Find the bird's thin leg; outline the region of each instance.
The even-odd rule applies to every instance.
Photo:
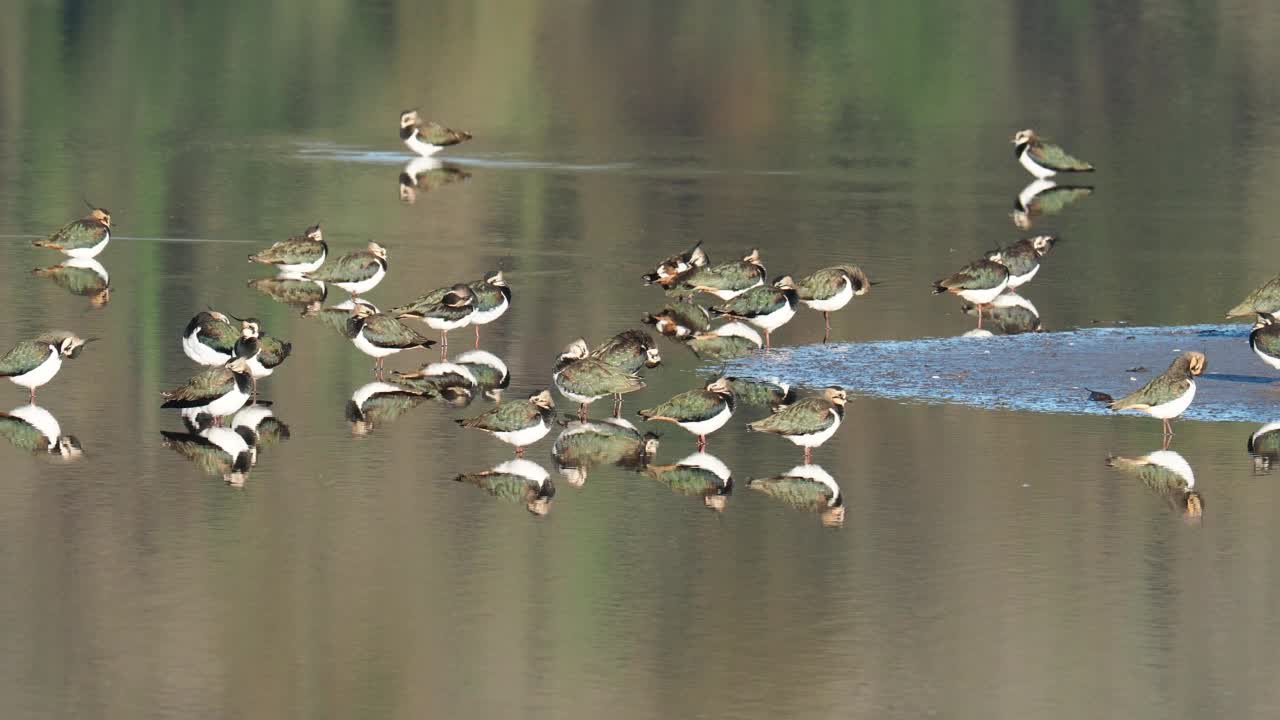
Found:
[[[769,330],[765,330],[765,347],[766,351],[771,351],[771,334]]]
[[[622,404],[622,398],[621,394],[615,394],[614,398],[613,409],[613,416],[615,419],[620,417],[620,415]]]
[[[982,329],[982,304],[975,304],[977,311],[977,329]]]
[[[830,315],[829,311],[824,311],[824,315],[825,329],[823,343],[826,344],[829,340],[831,328],[830,321]]]
[[[707,441],[705,435],[699,435],[697,446],[700,453],[706,449]]]
[[[475,339],[475,344],[474,348],[479,351],[480,347],[480,330],[479,325],[474,325]]]
[[[804,465],[812,464],[811,463],[812,448],[807,446],[804,449]]]
[[[524,455],[524,447],[518,445],[515,449],[515,454],[517,458],[522,458]]]
[[[384,358],[380,357],[376,359],[375,368],[375,374],[378,380],[382,380],[384,376]]]
[[[1164,435],[1162,438],[1162,450],[1168,450],[1171,443],[1172,435]]]
[[[579,411],[578,415],[580,420],[584,422],[587,420],[587,403],[580,403],[579,407]]]
[[[251,404],[256,404],[258,399],[257,378],[251,378]]]
[[[35,404],[36,395],[36,391],[34,387],[29,388],[29,403],[33,405]]]

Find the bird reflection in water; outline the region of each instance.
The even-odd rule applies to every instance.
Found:
[[[626,469],[637,471],[643,470],[658,449],[658,436],[653,433],[640,433],[630,421],[619,418],[608,418],[600,421],[571,421],[556,439],[552,449],[552,455],[559,473],[574,487],[581,487],[585,484],[589,471],[595,467],[614,465]]]
[[[487,351],[470,351],[460,354],[451,362],[428,363],[412,373],[393,372],[395,382],[407,387],[439,398],[452,407],[466,407],[477,397],[482,396],[496,402],[501,399],[503,390],[509,386],[510,376],[506,364],[502,359]]]
[[[33,270],[32,275],[47,278],[60,287],[74,295],[88,298],[91,307],[98,308],[106,306],[110,300],[109,272],[97,259],[73,257],[58,265]]]
[[[83,456],[81,444],[75,436],[63,434],[60,425],[54,416],[45,408],[32,404],[27,404],[0,415],[0,435],[16,448],[35,454],[41,454],[64,460],[76,460]]]
[[[456,165],[442,162],[437,159],[426,157],[416,157],[405,165],[398,175],[399,199],[407,204],[415,203],[419,193],[429,192],[453,183],[463,182],[471,178],[471,173],[465,171]]]
[[[1262,425],[1250,435],[1247,445],[1247,450],[1253,461],[1253,471],[1255,475],[1265,475],[1270,474],[1273,464],[1280,460],[1280,422],[1273,422]]]
[[[1068,206],[1093,193],[1093,186],[1083,186],[1061,185],[1049,179],[1036,179],[1023,188],[1015,199],[1013,212],[1011,218],[1015,226],[1022,230],[1028,230],[1034,226],[1034,219],[1042,215],[1051,215],[1059,213]]]
[[[716,512],[724,512],[733,489],[732,473],[728,467],[718,458],[705,452],[697,452],[686,457],[671,465],[648,465],[644,470],[649,476],[668,487],[672,492],[686,496],[701,497],[705,507]]]
[[[1187,520],[1198,521],[1202,516],[1204,504],[1202,497],[1195,489],[1195,480],[1193,470],[1184,458],[1177,452],[1165,449],[1135,457],[1109,456],[1106,461],[1109,467],[1118,468],[1138,477],[1148,489],[1165,500],[1169,506]]]
[[[256,450],[246,439],[241,430],[209,425],[194,432],[182,432],[162,431],[164,446],[193,462],[203,473],[221,478],[228,484],[237,487],[243,487],[256,460]]]
[[[252,279],[246,285],[262,293],[278,303],[306,309],[314,308],[319,311],[327,296],[327,287],[323,282],[285,276],[277,276]]]
[[[741,322],[729,322],[712,330],[695,334],[686,341],[686,345],[700,360],[727,360],[745,356],[764,346],[763,339],[756,330]]]
[[[548,513],[555,494],[555,487],[546,469],[534,462],[521,458],[517,458],[500,463],[487,471],[459,474],[454,481],[475,485],[497,499],[520,503],[533,515],[543,516]]]
[[[346,405],[345,416],[351,426],[351,435],[360,437],[368,435],[376,429],[392,422],[401,415],[428,399],[430,395],[419,390],[396,384],[379,381],[374,381],[357,388]]]
[[[651,314],[646,312],[641,318],[644,323],[652,325],[659,334],[677,340],[685,340],[699,333],[711,331],[711,317],[705,306],[689,301],[673,301],[667,303],[660,312]]]
[[[825,469],[815,463],[797,466],[777,476],[748,480],[747,487],[761,492],[795,509],[820,514],[822,524],[827,527],[842,527],[845,517],[845,505],[840,487]]]
[[[797,398],[797,394],[790,384],[783,382],[777,378],[757,379],[729,377],[727,379],[735,400],[740,406],[749,407],[765,407],[773,409],[792,404]]]
[[[1016,292],[1007,291],[997,297],[988,305],[984,305],[982,312],[987,319],[982,331],[970,331],[965,333],[965,337],[988,337],[994,335],[1012,335],[1043,331],[1041,319],[1037,309],[1031,301]],[[962,311],[967,315],[974,316],[978,313],[976,306],[966,301],[961,301]]]

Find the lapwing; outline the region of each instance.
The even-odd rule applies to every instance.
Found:
[[[798,299],[810,308],[823,313],[825,326],[824,343],[830,338],[830,313],[842,309],[851,299],[867,294],[873,284],[859,266],[841,265],[819,270],[800,280],[796,285]]]
[[[352,435],[359,437],[368,435],[377,427],[390,423],[409,410],[427,400],[429,396],[423,392],[398,384],[376,381],[363,385],[355,390],[346,404],[345,417],[350,422]]]
[[[75,295],[88,298],[92,307],[99,308],[106,306],[110,300],[110,278],[107,270],[97,259],[72,257],[63,263],[49,267],[33,269],[32,274],[38,277],[48,278],[57,285]]]
[[[346,323],[346,335],[361,352],[375,359],[375,372],[381,380],[385,358],[402,350],[421,347],[428,348],[434,345],[435,341],[422,336],[395,317],[379,313],[368,304],[354,303]]]
[[[351,339],[348,329],[348,322],[354,309],[358,306],[362,306],[368,309],[370,313],[378,315],[381,311],[374,304],[362,298],[351,298],[340,303],[325,307],[310,305],[301,313],[301,317],[311,317],[318,318],[327,328],[347,339]]]
[[[472,282],[468,286],[473,294],[473,313],[470,320],[475,332],[475,350],[480,348],[480,326],[491,323],[506,313],[510,306],[512,294],[502,270],[488,272],[481,280]]]
[[[664,421],[674,423],[697,437],[699,452],[706,449],[708,435],[723,427],[733,414],[735,402],[731,386],[726,378],[720,377],[706,384],[704,388],[684,392],[652,408],[640,410],[637,415],[649,421]]]
[[[433,122],[423,121],[417,110],[406,110],[400,114],[400,138],[410,150],[424,157],[429,157],[444,148],[472,139],[471,133],[448,128]]]
[[[1008,286],[1010,274],[1008,268],[1001,264],[983,258],[971,263],[955,273],[934,283],[934,294],[950,292],[975,305],[978,312],[978,329],[982,327],[982,307],[991,304]]]
[[[463,182],[471,178],[471,174],[454,165],[442,163],[438,159],[427,157],[415,157],[407,163],[398,176],[399,199],[407,204],[415,204],[419,192],[429,192],[457,182]]]
[[[603,397],[623,395],[646,387],[644,381],[636,375],[624,371],[590,355],[590,350],[583,338],[578,338],[564,349],[557,358],[553,378],[557,390],[565,397],[579,405],[579,419],[585,421],[587,417],[587,405]],[[614,404],[615,416],[620,412],[620,405]]]
[[[1040,258],[1049,252],[1058,241],[1057,236],[1047,235],[1040,235],[1029,238],[1025,238],[1011,245],[987,253],[985,259],[1005,266],[1009,272],[1008,289],[1015,289],[1029,282],[1037,273],[1040,267]]]
[[[302,274],[301,278],[323,282],[336,286],[348,292],[354,297],[368,292],[378,285],[385,276],[388,268],[387,251],[383,246],[371,241],[364,250],[347,254],[327,263],[314,271]]]
[[[507,366],[503,360],[490,352],[479,350],[473,350],[461,354],[454,358],[454,363],[468,370],[475,379],[477,387],[481,392],[488,393],[505,389],[509,386],[510,376]]]
[[[788,322],[794,317],[798,299],[795,283],[789,275],[784,275],[775,280],[772,285],[755,287],[740,294],[720,305],[711,307],[711,314],[746,321],[764,330],[765,350],[771,350],[771,332],[777,329]]]
[[[677,340],[684,340],[698,333],[706,332],[711,329],[711,319],[708,310],[700,304],[686,301],[677,301],[666,304],[662,310],[656,313],[643,313],[641,320],[646,324],[654,326],[655,330],[662,335]]]
[[[29,401],[34,405],[37,389],[51,381],[60,370],[63,360],[77,358],[87,343],[97,338],[82,339],[72,333],[61,331],[51,331],[43,334],[32,340],[19,342],[0,359],[0,377],[6,377],[12,382],[29,390]]]
[[[1077,159],[1066,153],[1061,147],[1043,140],[1032,129],[1023,129],[1014,135],[1012,141],[1015,147],[1015,155],[1022,166],[1030,173],[1038,178],[1047,178],[1061,172],[1093,172],[1094,168],[1091,164]]]
[[[440,332],[442,352],[447,354],[448,343],[447,334],[449,330],[465,327],[469,324],[474,313],[474,295],[467,284],[456,284],[450,287],[436,289],[403,306],[392,309],[388,314],[401,319],[410,318],[420,319],[429,327]]]
[[[764,285],[765,271],[758,249],[752,249],[739,261],[713,266],[694,266],[682,273],[666,278],[660,278],[655,281],[677,296],[685,296],[700,292],[714,295],[724,302],[730,300],[746,291]]]
[[[57,420],[47,409],[30,403],[5,413],[0,413],[0,435],[17,448],[29,452],[53,455],[65,460],[78,459],[83,453],[81,443],[75,436],[64,434]]]
[[[254,318],[241,319],[241,336],[237,341],[233,349],[234,355],[245,360],[250,370],[252,381],[252,395],[255,400],[257,396],[257,381],[268,376],[289,357],[292,347],[290,343],[260,332],[260,322]]]
[[[523,504],[530,513],[542,517],[548,513],[555,494],[555,488],[547,470],[536,463],[520,458],[501,463],[490,470],[477,473],[464,473],[455,477],[456,481],[476,486],[495,498]]]
[[[804,464],[810,464],[812,449],[825,443],[839,427],[845,410],[846,394],[842,387],[832,386],[824,389],[822,396],[807,398],[780,409],[768,417],[749,424],[748,428],[755,431],[777,434],[804,448]]]
[[[112,221],[110,211],[100,208],[92,208],[90,213],[85,217],[64,225],[47,238],[33,240],[33,246],[56,249],[73,258],[93,258],[103,251],[110,241]]]
[[[768,407],[772,409],[795,402],[797,395],[794,389],[787,383],[777,378],[758,379],[727,377],[726,380],[736,403],[742,406]]]
[[[1227,312],[1226,317],[1229,319],[1235,317],[1251,315],[1261,312],[1273,314],[1280,314],[1280,276],[1277,276],[1253,291],[1240,303]]]
[[[725,510],[734,485],[731,471],[723,461],[712,455],[700,451],[669,465],[657,465],[651,464],[645,467],[645,473],[668,487],[672,492],[683,495],[702,498],[705,507],[716,512],[721,512]]]
[[[160,393],[165,401],[161,407],[182,409],[187,416],[208,415],[220,426],[221,418],[232,414],[241,409],[250,399],[252,380],[247,362],[240,358],[234,358],[225,365],[207,369],[192,377],[185,385]]]
[[[591,351],[590,356],[601,360],[627,373],[636,374],[643,368],[653,369],[659,366],[662,362],[660,353],[652,337],[646,332],[632,329],[624,331],[605,341]],[[619,416],[622,400],[621,395],[614,395],[614,417]]]
[[[554,414],[554,404],[549,390],[543,390],[532,395],[526,400],[506,401],[478,416],[455,420],[462,427],[482,430],[515,447],[516,457],[523,457],[524,448],[538,441],[549,432]]]
[[[685,252],[670,256],[658,264],[654,273],[647,274],[642,277],[646,285],[657,284],[670,281],[679,275],[697,267],[705,267],[708,263],[708,257],[702,247],[702,241],[698,241],[694,246]]]
[[[1254,353],[1266,364],[1273,369],[1280,370],[1280,323],[1276,323],[1276,317],[1270,313],[1260,312],[1249,336],[1249,344]]]
[[[1051,180],[1038,177],[1021,190],[1015,200],[1011,217],[1015,226],[1023,230],[1029,230],[1033,225],[1033,219],[1041,215],[1052,215],[1058,213],[1078,200],[1092,194],[1093,186],[1061,185]]]
[[[182,338],[182,349],[189,358],[198,364],[208,366],[223,366],[234,357],[236,344],[241,336],[241,331],[234,326],[227,315],[214,311],[201,311],[191,319],[184,330]]]
[[[1132,393],[1113,401],[1108,406],[1113,410],[1138,410],[1162,420],[1165,439],[1174,435],[1169,421],[1183,414],[1193,401],[1196,391],[1194,377],[1202,374],[1206,366],[1206,356],[1199,352],[1185,352],[1176,358],[1166,371]]]
[[[590,468],[611,465],[638,471],[643,469],[657,452],[660,437],[654,433],[640,433],[629,421],[619,418],[609,418],[599,421],[571,421],[555,440],[551,453],[558,470],[573,487],[584,486]]]
[[[315,271],[323,265],[328,251],[320,224],[316,224],[307,228],[302,235],[277,242],[265,250],[248,256],[249,261],[273,266],[280,275],[287,277],[298,277],[302,274]]]
[[[728,360],[744,356],[764,346],[764,340],[752,327],[740,322],[728,322],[710,331],[695,334],[686,341],[687,346],[699,359],[714,360]]]
[[[1204,504],[1200,495],[1195,489],[1194,472],[1183,456],[1176,452],[1165,449],[1136,457],[1109,456],[1106,461],[1107,466],[1125,470],[1138,476],[1146,487],[1164,499],[1187,520],[1198,520],[1202,516]]]
[[[750,479],[747,483],[747,488],[759,491],[798,510],[820,513],[822,524],[827,527],[837,527],[843,524],[845,516],[844,500],[839,486],[829,472],[817,464],[803,464],[774,477]]]

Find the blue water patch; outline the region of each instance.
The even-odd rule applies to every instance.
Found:
[[[1181,351],[1200,351],[1207,356],[1206,374],[1197,379],[1197,396],[1184,417],[1196,420],[1266,422],[1280,418],[1280,382],[1280,375],[1262,363],[1248,346],[1249,324],[1166,327],[1106,327],[1004,336],[936,338],[775,348],[771,353],[760,352],[727,363],[728,374],[758,378],[777,378],[793,384],[815,387],[837,384],[853,392],[873,396],[1024,411],[1087,414],[1111,414],[1104,404],[1088,400],[1090,390],[1121,397],[1163,372]]]

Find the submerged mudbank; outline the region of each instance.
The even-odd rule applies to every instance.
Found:
[[[1110,414],[1105,404],[1088,400],[1090,389],[1120,397],[1164,371],[1180,352],[1194,350],[1207,354],[1207,372],[1197,380],[1197,397],[1184,417],[1198,420],[1264,422],[1280,419],[1280,381],[1280,376],[1262,363],[1248,346],[1249,324],[1161,327],[1110,327],[1005,336],[956,337],[774,348],[772,353],[759,352],[727,363],[729,374],[759,378],[776,378],[793,384],[819,387],[835,384],[860,394],[1014,410],[1092,414]]]

